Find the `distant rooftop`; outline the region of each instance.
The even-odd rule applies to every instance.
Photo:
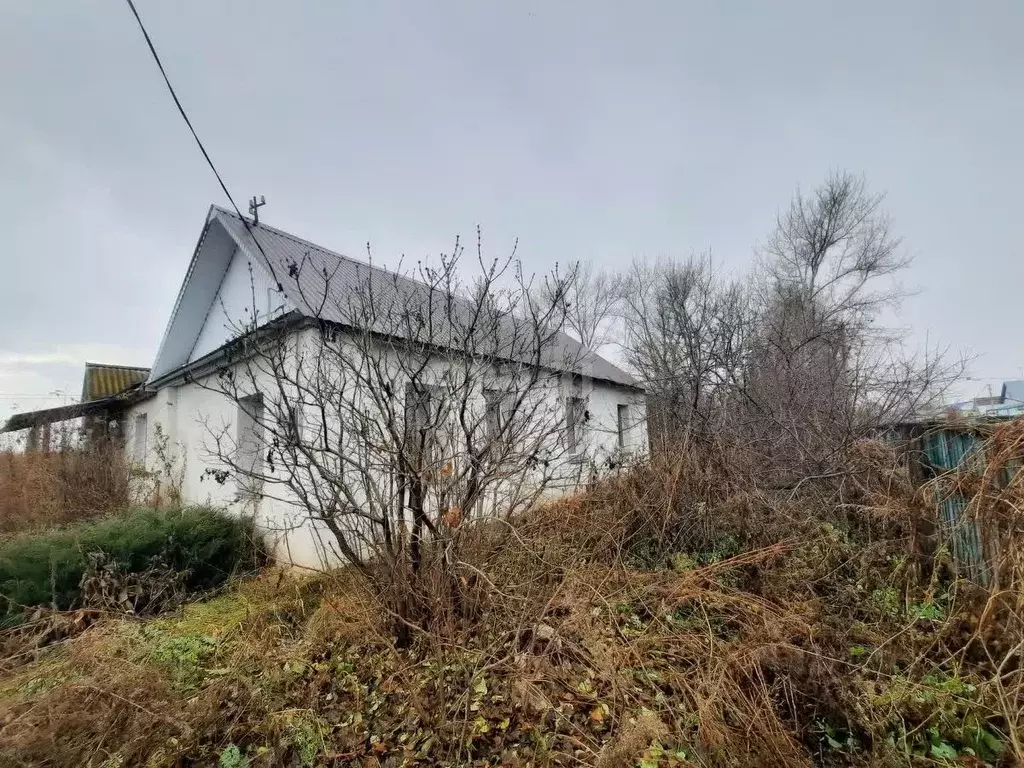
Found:
[[[86,362],[81,403],[89,402],[106,398],[120,393],[146,380],[150,372],[150,368],[110,365]]]
[[[976,397],[974,399],[954,404],[948,408],[964,415],[1011,416],[1024,415],[1024,380],[1012,380],[1003,382],[999,396]]]
[[[1011,380],[1003,383],[1001,393],[1002,404],[1007,405],[1019,405],[1024,406],[1024,380]]]

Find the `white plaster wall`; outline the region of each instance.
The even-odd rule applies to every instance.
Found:
[[[155,398],[135,406],[129,414],[126,448],[131,456],[135,415],[146,411],[150,433],[147,467],[158,472],[162,468],[154,452],[154,428],[159,423],[166,434],[175,471],[181,473],[183,499],[188,503],[222,506],[238,514],[251,514],[268,535],[280,559],[311,567],[320,567],[336,559],[329,554],[330,535],[312,523],[302,509],[279,484],[267,492],[284,498],[241,499],[234,479],[219,483],[207,470],[225,470],[216,459],[215,435],[223,434],[225,450],[234,444],[238,406],[219,393],[203,387],[202,382],[163,387]],[[548,495],[570,492],[584,482],[621,464],[617,430],[618,404],[628,404],[634,425],[627,432],[626,451],[636,456],[647,453],[644,395],[624,388],[584,379],[582,387],[590,417],[585,426],[582,451],[577,459],[571,460],[556,448],[555,454],[561,456],[557,481],[550,485]],[[564,425],[564,398],[570,390],[565,376],[551,375],[537,391]],[[308,330],[296,335],[303,355],[315,350],[315,331]],[[304,415],[303,430],[318,428],[314,419]],[[269,380],[260,385],[264,394],[275,391]],[[439,364],[434,371],[440,380],[444,370]],[[564,430],[559,432],[558,439],[564,439]],[[482,392],[478,407],[483,408]]]
[[[587,406],[591,417],[585,428],[586,458],[602,471],[606,469],[609,461],[619,463],[624,456],[635,457],[646,455],[648,448],[646,425],[646,401],[643,394],[600,382],[590,382],[589,393],[585,382],[584,389],[588,401]],[[628,405],[630,426],[625,430],[623,450],[618,449],[618,405]]]
[[[286,298],[279,292],[266,270],[257,264],[252,264],[243,252],[236,247],[189,358],[190,363],[217,349],[239,334],[239,330],[252,324],[254,311],[260,323],[285,311],[289,305]]]
[[[231,476],[224,482],[218,482],[215,471],[228,469],[217,458],[217,435],[221,435],[223,451],[230,451],[237,442],[237,405],[222,394],[207,387],[215,387],[214,381],[207,379],[197,382],[165,387],[158,391],[156,398],[133,407],[129,414],[130,432],[126,441],[127,456],[132,457],[135,420],[137,414],[144,412],[148,414],[149,449],[145,468],[150,472],[163,473],[165,461],[155,452],[154,435],[158,423],[167,437],[168,455],[173,478],[164,478],[164,482],[180,480],[182,497],[185,504],[219,507],[240,515],[251,515],[264,534],[278,559],[312,567],[323,565],[323,547],[319,544],[317,532],[297,505],[270,498],[255,501],[239,493],[238,483]],[[282,488],[274,488],[275,494],[282,494]]]
[[[563,465],[547,486],[559,493],[576,490],[580,485],[595,477],[622,466],[625,460],[645,456],[649,450],[646,423],[646,400],[643,393],[583,376],[582,393],[586,400],[589,419],[583,429],[582,449],[572,458],[566,453],[564,445],[551,445],[550,452]],[[565,440],[565,400],[572,392],[571,378],[562,374],[552,373],[543,377],[535,389],[535,395],[547,403],[539,409],[548,418],[556,418],[561,426],[556,439]],[[309,369],[308,360],[312,359],[318,347],[317,331],[309,329],[302,332],[298,344],[298,354],[306,356],[302,369]],[[631,426],[626,431],[623,450],[618,447],[618,408],[620,404],[629,406]],[[422,377],[423,382],[444,381],[444,362],[440,361],[430,365]],[[471,404],[482,414],[485,405],[482,390]],[[380,353],[386,357],[394,356],[393,348],[386,348]],[[350,343],[347,354],[356,355],[359,351]],[[398,370],[398,365],[393,363],[392,370]]]

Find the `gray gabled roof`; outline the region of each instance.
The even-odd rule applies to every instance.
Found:
[[[344,325],[365,324],[359,292],[371,287],[377,316],[386,318],[391,310],[403,309],[400,314],[408,317],[410,307],[427,307],[448,302],[450,298],[429,289],[421,282],[342,255],[262,223],[256,225],[250,218],[244,221],[234,212],[213,205],[207,226],[217,221],[227,231],[253,262],[263,264],[279,287],[301,314]],[[583,349],[582,344],[561,332],[544,360],[545,366],[558,370],[569,370],[595,379],[638,389],[639,383],[626,372],[601,356]],[[431,339],[439,346],[451,346],[458,333],[442,327],[431,330]],[[494,347],[488,353],[500,358],[509,345],[499,326],[494,336]],[[394,335],[395,326],[382,320],[381,327],[371,329]],[[447,313],[441,312],[434,315],[444,317]]]

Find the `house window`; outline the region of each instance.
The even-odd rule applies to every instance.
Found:
[[[299,446],[301,439],[301,412],[298,406],[286,406],[287,416],[283,429],[286,446]]]
[[[573,396],[566,399],[566,436],[569,453],[578,454],[583,448],[585,424],[588,418],[586,399],[582,397]]]
[[[147,414],[143,413],[137,415],[134,420],[133,443],[133,448],[132,455],[135,462],[144,464],[146,460],[148,448],[148,418]]]
[[[619,404],[617,407],[617,433],[618,449],[626,449],[628,442],[628,436],[627,431],[629,428],[629,406],[625,404]]]
[[[409,383],[406,388],[405,412],[407,456],[412,464],[421,468],[430,466],[439,448],[440,435],[438,433],[443,394],[442,388]]]
[[[485,428],[488,441],[493,442],[502,438],[502,432],[506,427],[508,417],[505,393],[501,391],[484,389],[483,393],[485,402]]]
[[[259,479],[252,476],[261,474],[263,469],[262,435],[262,426],[264,411],[263,399],[260,393],[240,399],[238,403],[236,444],[237,444],[236,463],[239,470],[244,476],[243,482],[250,493],[259,493]]]

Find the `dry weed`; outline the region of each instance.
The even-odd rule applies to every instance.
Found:
[[[635,764],[638,758],[651,744],[668,736],[668,729],[652,712],[646,711],[626,722],[615,737],[603,748],[596,762],[597,768],[629,768]]]
[[[458,548],[426,558],[424,572],[402,585],[415,593],[419,613],[396,615],[397,594],[374,592],[355,572],[301,577],[273,570],[214,601],[186,606],[183,615],[141,623],[105,622],[8,673],[0,703],[0,759],[37,765],[99,765],[110,759],[159,765],[216,763],[224,753],[260,765],[635,765],[762,766],[936,764],[1013,764],[1022,758],[1021,571],[1018,482],[977,481],[973,515],[996,521],[998,542],[1017,542],[1017,554],[1002,552],[990,588],[949,579],[943,553],[920,556],[922,518],[933,513],[884,445],[855,445],[847,473],[781,490],[747,485],[696,455],[663,459],[512,521],[462,527]],[[996,462],[1018,455],[1022,432],[998,435]],[[410,633],[405,648],[394,643],[398,623]]]
[[[0,451],[0,534],[38,530],[107,514],[124,509],[129,503],[130,471],[118,446],[112,444],[89,450],[71,449],[52,452],[28,452]]]

